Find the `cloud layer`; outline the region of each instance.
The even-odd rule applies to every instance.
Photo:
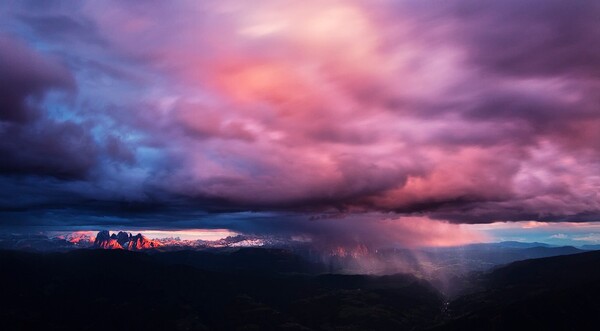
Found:
[[[47,2],[43,5],[14,2],[0,9],[0,199],[4,225],[135,223],[171,227],[223,213],[254,211],[283,215],[312,215],[316,213],[391,213],[410,221],[410,215],[461,223],[531,220],[556,221],[597,221],[600,213],[600,52],[600,4],[593,1],[526,0],[522,1],[349,1],[224,1],[128,2]]]

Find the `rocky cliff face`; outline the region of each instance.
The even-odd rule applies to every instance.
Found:
[[[95,240],[94,243],[94,247],[106,249],[122,249],[122,247],[117,241],[117,240],[110,235],[109,231],[100,231],[97,235]]]
[[[155,248],[160,246],[161,245],[157,241],[151,240],[147,238],[140,234],[138,234],[132,237],[130,233],[129,241],[123,244],[123,248],[130,250],[138,250]]]
[[[145,237],[139,233],[134,236],[130,233],[124,232],[120,232],[111,235],[109,231],[104,230],[98,233],[94,242],[94,247],[105,249],[116,249],[137,250],[150,249],[160,247],[161,245],[158,241],[152,240]]]

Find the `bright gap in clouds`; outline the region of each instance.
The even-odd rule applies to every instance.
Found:
[[[582,222],[578,223],[566,222],[553,222],[524,221],[522,222],[499,222],[487,224],[482,224],[466,225],[470,230],[486,234],[493,242],[508,241],[533,242],[539,242],[556,245],[564,245],[579,246],[600,244],[600,224],[592,222]]]
[[[178,237],[183,240],[201,240],[212,241],[226,238],[226,237],[239,235],[238,233],[225,229],[188,229],[184,230],[125,230],[126,232],[130,232],[134,234],[140,233],[146,237],[153,239],[172,238]]]
[[[368,226],[363,225],[364,220],[352,218],[337,220],[317,220],[313,227],[300,229],[301,237],[317,246],[321,246],[327,243],[345,245],[367,244],[381,247],[405,247],[409,248],[428,247],[446,247],[466,245],[476,243],[489,243],[507,241],[530,242],[538,242],[555,245],[564,245],[579,246],[600,244],[600,224],[591,222],[572,223],[568,222],[559,222],[553,223],[538,221],[508,222],[498,222],[487,224],[454,224],[420,218],[403,219],[403,221],[387,219],[370,221]],[[149,239],[179,238],[183,240],[197,240],[214,241],[242,234],[254,234],[249,232],[223,228],[219,229],[124,229],[114,228],[111,233],[123,231],[135,234],[140,233]],[[41,231],[52,237],[59,237],[70,233],[87,235],[93,239],[99,230],[84,230],[74,231],[63,230],[59,231]],[[273,235],[282,239],[289,236],[289,240],[298,241],[298,237],[285,232]],[[335,236],[341,232],[344,236]],[[259,236],[266,233],[254,233]]]
[[[121,231],[130,233],[134,235],[140,233],[147,238],[152,239],[178,238],[182,240],[195,240],[214,241],[233,236],[239,235],[239,233],[226,229],[184,229],[180,230],[144,229],[119,229],[117,228],[109,230],[111,234],[116,234]],[[96,230],[80,230],[70,231],[66,230],[54,231],[42,231],[40,232],[54,238],[60,238],[70,234],[73,235],[84,235],[90,237],[93,241],[100,229]]]

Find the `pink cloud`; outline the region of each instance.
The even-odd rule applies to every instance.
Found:
[[[598,167],[600,163],[599,137],[598,80],[585,72],[597,72],[598,64],[586,41],[599,30],[597,22],[578,10],[574,19],[565,21],[559,14],[564,4],[552,2],[542,15],[516,15],[514,5],[488,4],[465,12],[462,0],[435,7],[414,2],[328,1],[313,3],[262,0],[250,3],[226,0],[201,2],[185,1],[176,4],[86,3],[69,12],[57,7],[53,15],[71,16],[88,23],[96,44],[39,36],[66,58],[82,87],[73,116],[83,123],[96,122],[96,132],[118,132],[124,141],[110,150],[128,160],[120,167],[110,168],[99,161],[93,181],[113,183],[124,177],[136,186],[195,202],[209,200],[240,210],[302,211],[393,212],[455,222],[588,220],[600,211]],[[443,222],[438,228],[427,222],[409,217],[393,224],[415,223],[411,228],[392,227],[420,237],[419,223],[439,230],[440,239],[422,239],[434,245],[453,244],[441,234],[447,230],[462,239],[461,231]],[[531,26],[541,26],[537,40],[551,40],[543,45],[520,36]],[[566,42],[549,32],[560,30],[572,37]],[[514,17],[514,23],[498,25],[505,17]],[[590,29],[579,31],[573,20]],[[385,233],[387,224],[373,225]],[[131,196],[147,197],[146,190]]]
[[[165,186],[172,191],[223,198],[251,205],[273,206],[281,204],[302,205],[310,200],[329,207],[410,211],[456,204],[486,203],[472,210],[473,217],[491,221],[520,214],[545,212],[539,216],[575,214],[598,209],[597,203],[586,202],[582,195],[593,194],[597,185],[585,184],[592,160],[571,176],[551,164],[568,156],[567,144],[582,144],[593,135],[594,122],[572,122],[555,132],[540,131],[531,143],[521,144],[518,137],[536,126],[527,127],[512,107],[535,107],[523,103],[543,99],[542,106],[554,100],[576,106],[585,95],[567,94],[571,86],[554,78],[529,80],[478,77],[479,73],[465,64],[470,52],[448,36],[461,26],[441,23],[419,33],[420,23],[410,18],[410,7],[390,13],[364,1],[328,1],[318,5],[263,1],[250,5],[227,1],[217,3],[189,4],[177,9],[165,9],[182,15],[182,19],[162,21],[157,8],[110,15],[89,9],[104,33],[125,55],[148,57],[147,64],[177,84],[162,91],[177,100],[165,115],[169,124],[184,131],[186,136],[164,136],[175,144],[169,148],[184,161]],[[502,116],[498,121],[473,120],[460,114],[480,104],[484,107],[500,107],[491,118]],[[498,89],[507,95],[515,94],[524,100],[485,106],[487,96]],[[519,84],[520,90],[512,90],[509,84]],[[550,87],[554,95],[541,94]],[[440,104],[438,111],[427,103]],[[455,110],[443,107],[468,107]]]

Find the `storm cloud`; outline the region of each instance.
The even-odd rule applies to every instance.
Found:
[[[213,218],[217,228],[227,223],[225,216],[248,212],[267,213],[281,223],[260,223],[244,216],[246,233],[267,224],[270,230],[295,228],[296,218],[309,219],[319,214],[380,215],[417,226],[416,218],[454,223],[486,223],[498,221],[596,221],[600,215],[600,13],[600,4],[593,1],[399,1],[256,1],[249,3],[228,0],[195,2],[49,2],[42,5],[16,1],[0,9],[0,171],[0,214],[4,225],[75,224],[85,226],[132,224],[169,228],[184,227]],[[346,224],[362,233],[372,233],[353,221]],[[380,225],[373,232],[387,232]],[[407,227],[396,232],[411,233]]]

